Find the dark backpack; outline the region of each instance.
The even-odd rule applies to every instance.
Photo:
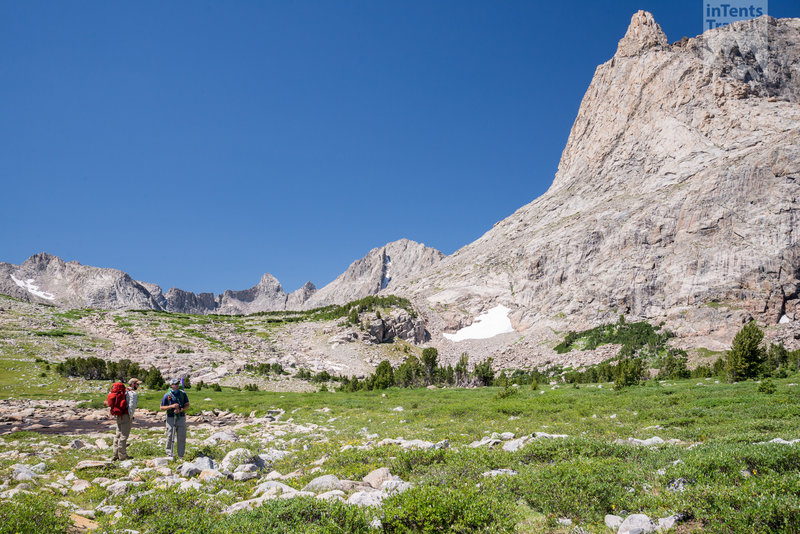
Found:
[[[111,391],[108,396],[107,403],[110,409],[111,415],[119,417],[128,413],[128,409],[126,397],[126,390],[125,385],[119,382],[113,384]]]

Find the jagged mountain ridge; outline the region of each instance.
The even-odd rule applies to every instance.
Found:
[[[165,294],[159,285],[137,281],[121,270],[88,266],[75,262],[68,262],[46,253],[35,254],[18,266],[8,263],[0,263],[0,292],[25,300],[74,307],[89,307],[105,309],[154,309],[180,313],[209,314],[245,314],[266,311],[297,310],[330,304],[342,304],[352,300],[375,294],[388,287],[392,275],[387,268],[400,277],[411,275],[445,257],[441,252],[409,240],[403,239],[372,250],[365,257],[353,263],[348,270],[331,283],[319,290],[310,281],[294,292],[285,293],[279,281],[269,273],[264,274],[258,284],[246,290],[226,290],[223,294],[203,293],[198,294],[176,288],[169,289]],[[377,258],[381,263],[378,271],[373,267]]]
[[[517,335],[577,329],[615,320],[621,312],[632,318],[667,322],[682,335],[719,332],[726,339],[751,316],[768,324],[799,320],[800,236],[797,231],[800,200],[800,20],[764,17],[705,32],[700,36],[671,44],[650,13],[636,13],[613,58],[598,67],[580,106],[552,186],[546,193],[496,225],[483,236],[444,259],[437,267],[395,289],[413,298],[427,314],[431,331],[454,331],[496,304],[508,305]],[[549,349],[521,343],[518,351],[553,354]],[[499,341],[497,347],[481,347],[489,351],[517,351]],[[453,343],[452,353],[458,354],[463,346]]]

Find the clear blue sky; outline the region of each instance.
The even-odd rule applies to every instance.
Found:
[[[0,211],[0,261],[17,263],[42,250],[86,264],[123,269],[138,279],[199,292],[248,288],[270,271],[291,291],[309,280],[322,287],[370,249],[404,236],[451,253],[479,237],[498,221],[543,193],[550,185],[577,109],[597,65],[611,58],[635,10],[649,9],[672,41],[702,33],[701,1],[534,2],[530,1],[233,1],[51,2],[0,0],[0,174],[3,202]],[[771,2],[769,13],[780,17],[800,15],[797,1]]]

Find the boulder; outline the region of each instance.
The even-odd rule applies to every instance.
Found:
[[[617,534],[646,534],[656,531],[657,527],[647,515],[641,514],[632,514],[623,520],[618,530]]]
[[[273,481],[267,481],[262,483],[256,487],[253,493],[254,496],[258,496],[265,493],[270,492],[273,494],[289,493],[293,493],[297,492],[297,490],[283,483],[277,481],[271,480]]]
[[[217,432],[213,434],[202,443],[210,445],[215,445],[221,442],[238,442],[240,439],[238,435],[234,432],[230,430],[222,430],[224,431]]]
[[[243,464],[255,463],[255,459],[253,454],[250,450],[243,448],[237,448],[227,453],[220,465],[223,470],[232,470]]]
[[[619,528],[623,521],[622,517],[616,515],[606,514],[604,520],[604,522],[607,527],[615,531]]]
[[[111,464],[107,461],[89,460],[84,460],[79,462],[74,466],[73,470],[78,471],[86,469],[97,468],[104,468]]]
[[[218,466],[217,462],[211,458],[206,456],[201,456],[194,459],[192,463],[202,471],[203,470],[216,469]]]
[[[378,491],[359,491],[354,493],[348,498],[347,503],[350,504],[363,507],[377,507],[382,505],[382,493]]]
[[[249,480],[254,479],[258,477],[258,473],[250,471],[238,471],[233,473],[232,477],[234,481],[240,482]]]
[[[201,471],[198,476],[198,479],[205,483],[209,483],[218,480],[222,480],[227,478],[224,474],[219,471],[215,469],[207,469]]]
[[[106,488],[111,494],[115,496],[119,496],[125,493],[138,486],[142,485],[142,482],[124,481],[121,481],[108,485]]]
[[[324,500],[331,500],[331,499],[335,500],[344,501],[344,497],[345,495],[344,491],[338,490],[332,490],[320,494],[316,496],[317,499]]]
[[[75,493],[82,493],[88,489],[93,485],[88,481],[79,479],[74,482],[70,490]]]
[[[305,492],[322,493],[334,490],[342,490],[343,486],[340,480],[334,475],[323,475],[312,480],[301,490]]]
[[[383,482],[380,488],[383,493],[387,495],[391,495],[397,493],[401,493],[413,487],[414,486],[410,483],[400,480],[398,476],[393,480],[388,480]]]
[[[364,482],[373,488],[380,489],[382,484],[386,481],[393,480],[392,476],[389,469],[384,467],[372,471],[363,478]]]
[[[202,484],[195,480],[185,481],[181,482],[179,486],[178,491],[182,492],[190,490],[199,490],[202,488]]]
[[[237,472],[255,472],[259,470],[259,467],[255,464],[242,464],[237,467],[234,471]]]
[[[183,477],[192,477],[201,473],[202,469],[193,463],[186,462],[182,464],[178,470],[178,473]]]
[[[519,438],[510,440],[503,443],[502,450],[510,452],[515,452],[521,449],[525,444],[530,437],[524,436]]]

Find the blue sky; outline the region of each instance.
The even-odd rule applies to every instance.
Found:
[[[581,100],[597,65],[610,59],[635,10],[650,10],[672,41],[702,33],[702,2],[650,1],[626,2],[428,1],[76,2],[0,1],[0,176],[4,196],[0,213],[0,261],[17,263],[42,250],[86,264],[123,269],[137,279],[198,292],[248,288],[270,271],[291,291],[309,280],[322,287],[372,248],[405,237],[451,253],[481,236],[496,222],[547,191]],[[772,16],[800,16],[797,1],[769,2]]]

